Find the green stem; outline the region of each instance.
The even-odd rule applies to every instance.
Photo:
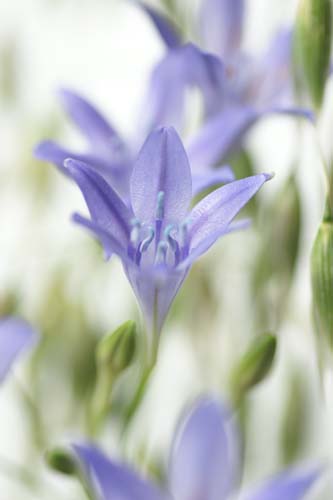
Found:
[[[155,362],[143,371],[143,372],[139,383],[136,390],[135,394],[127,411],[124,418],[122,432],[122,436],[125,437],[129,427],[139,407],[146,392],[148,384],[150,380],[152,374],[155,367]]]
[[[110,409],[110,400],[112,393],[113,389],[114,377],[113,378],[108,370],[101,370],[98,375],[96,386],[93,396],[88,421],[88,432],[91,437],[95,437],[98,432],[105,421],[105,420]]]
[[[159,334],[158,329],[158,291],[156,288],[154,296],[154,303],[153,324],[152,331],[145,335],[144,350],[143,357],[144,361],[143,364],[144,368],[133,398],[128,408],[123,422],[122,437],[125,437],[129,427],[142,401],[145,394],[157,361],[158,345],[158,338]]]

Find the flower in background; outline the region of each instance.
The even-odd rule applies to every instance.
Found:
[[[0,383],[2,382],[15,361],[18,357],[36,341],[37,334],[29,324],[23,320],[17,317],[12,317],[8,316],[0,319]]]
[[[169,461],[167,492],[162,492],[158,487],[142,478],[126,466],[112,461],[93,445],[85,444],[75,445],[74,449],[86,478],[97,500],[112,500],[118,498],[124,500],[200,500],[227,500],[231,498],[246,500],[302,500],[318,478],[321,471],[318,467],[309,469],[290,469],[266,481],[252,490],[237,494],[238,481],[241,471],[241,462],[237,430],[228,409],[212,398],[205,398],[198,401],[182,419],[174,440]]]
[[[120,258],[144,314],[149,332],[154,343],[162,327],[165,317],[176,294],[195,260],[209,249],[218,238],[234,228],[230,224],[240,210],[271,176],[263,174],[232,182],[212,192],[190,210],[190,205],[192,198],[192,184],[190,167],[186,153],[179,137],[173,128],[162,128],[151,133],[144,144],[134,165],[130,183],[130,206],[126,205],[103,177],[84,163],[71,159],[65,160],[65,166],[82,191],[91,216],[91,221],[75,213],[74,220],[92,231],[101,241],[107,255],[116,254]]]
[[[80,153],[65,148],[50,140],[45,140],[38,144],[34,152],[35,156],[39,159],[54,163],[65,175],[70,175],[68,169],[64,167],[64,159],[71,158],[90,164],[98,174],[99,173],[126,202],[129,200],[130,178],[134,162],[142,140],[138,137],[131,140],[123,139],[114,126],[87,100],[70,89],[61,89],[58,93],[60,101],[66,112],[85,138],[88,146],[87,152]],[[193,193],[197,194],[209,187],[234,181],[234,175],[230,167],[226,166],[219,169],[206,168],[204,172],[193,173]],[[137,130],[142,130],[141,123]]]
[[[276,35],[267,51],[263,54],[256,56],[246,53],[242,47],[242,38],[244,23],[244,0],[202,0],[197,26],[201,46],[210,52],[205,52],[191,44],[184,44],[173,25],[161,14],[141,1],[137,2],[152,20],[168,50],[166,55],[153,71],[145,108],[149,113],[148,119],[151,127],[166,124],[174,124],[178,128],[183,126],[186,89],[190,87],[198,87],[202,93],[206,118],[204,125],[189,141],[187,148],[192,167],[202,168],[223,161],[238,146],[251,126],[260,118],[272,113],[277,113],[301,116],[311,119],[312,115],[309,111],[294,107],[292,87],[291,60],[291,30],[283,29]]]

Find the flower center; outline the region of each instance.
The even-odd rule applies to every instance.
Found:
[[[131,220],[132,227],[128,249],[128,256],[140,267],[144,256],[155,266],[162,266],[175,267],[183,259],[188,256],[188,221],[184,221],[179,224],[171,224],[165,225],[165,193],[161,190],[157,196],[155,221],[153,225],[143,222],[138,219]]]

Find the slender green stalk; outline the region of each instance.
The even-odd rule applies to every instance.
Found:
[[[140,380],[132,400],[125,415],[124,422],[123,420],[122,436],[125,437],[128,429],[142,401],[145,394],[157,361],[158,345],[159,332],[158,331],[158,289],[155,289],[154,302],[153,327],[151,332],[145,332],[143,350],[143,369]]]
[[[88,419],[88,432],[90,437],[95,437],[103,424],[108,413],[110,409],[110,400],[113,390],[113,386],[115,378],[111,377],[109,372],[103,370],[99,373],[97,381],[96,388],[93,397]]]

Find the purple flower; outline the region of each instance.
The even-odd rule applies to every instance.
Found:
[[[175,296],[194,261],[209,249],[218,238],[235,228],[230,224],[239,211],[271,176],[263,174],[232,182],[212,192],[190,210],[192,191],[191,172],[187,156],[180,139],[173,128],[162,128],[151,133],[142,148],[134,165],[130,183],[130,202],[127,206],[108,183],[94,169],[80,161],[69,159],[65,161],[65,166],[82,191],[91,216],[91,221],[76,214],[73,220],[92,231],[101,241],[108,256],[114,253],[120,258],[144,314],[149,332],[154,340],[161,329],[166,315]]]
[[[69,150],[50,140],[43,141],[37,145],[34,152],[35,156],[39,159],[53,163],[66,175],[70,175],[69,170],[63,166],[65,159],[72,158],[89,164],[105,179],[122,198],[126,203],[130,197],[129,190],[130,178],[138,147],[142,140],[138,137],[131,140],[125,140],[99,111],[86,99],[69,89],[62,89],[57,93],[61,103],[68,115],[81,132],[87,142],[87,151],[82,153]],[[206,168],[204,173],[200,172],[193,172],[193,193],[197,194],[204,189],[213,185],[223,184],[234,180],[234,175],[230,167],[225,166],[217,170]]]
[[[154,485],[141,477],[124,465],[110,460],[93,445],[85,444],[75,445],[74,449],[90,486],[97,500],[227,500],[231,498],[242,500],[302,500],[322,472],[319,468],[290,469],[268,480],[251,491],[237,493],[237,485],[240,474],[241,462],[239,450],[237,430],[229,410],[210,397],[198,401],[181,421],[172,446],[169,463],[167,492],[163,492]]]
[[[186,89],[190,87],[198,87],[202,93],[207,119],[202,128],[189,142],[187,149],[193,168],[212,165],[225,160],[229,153],[238,147],[248,129],[261,118],[273,113],[289,114],[312,119],[312,114],[303,109],[295,109],[292,94],[291,59],[291,31],[284,29],[279,32],[266,52],[258,57],[242,51],[242,37],[244,21],[244,0],[202,0],[197,25],[204,52],[192,44],[182,44],[180,36],[171,45],[168,41],[167,31],[168,21],[163,15],[147,7],[142,1],[138,3],[152,20],[168,50],[166,55],[153,71],[150,86],[148,90],[145,108],[149,110],[149,119],[150,126],[173,124],[178,128],[183,126]],[[169,30],[175,30],[170,24]]]
[[[20,355],[36,341],[37,335],[31,326],[22,319],[15,317],[5,317],[0,319],[0,382],[2,382],[13,364]]]

